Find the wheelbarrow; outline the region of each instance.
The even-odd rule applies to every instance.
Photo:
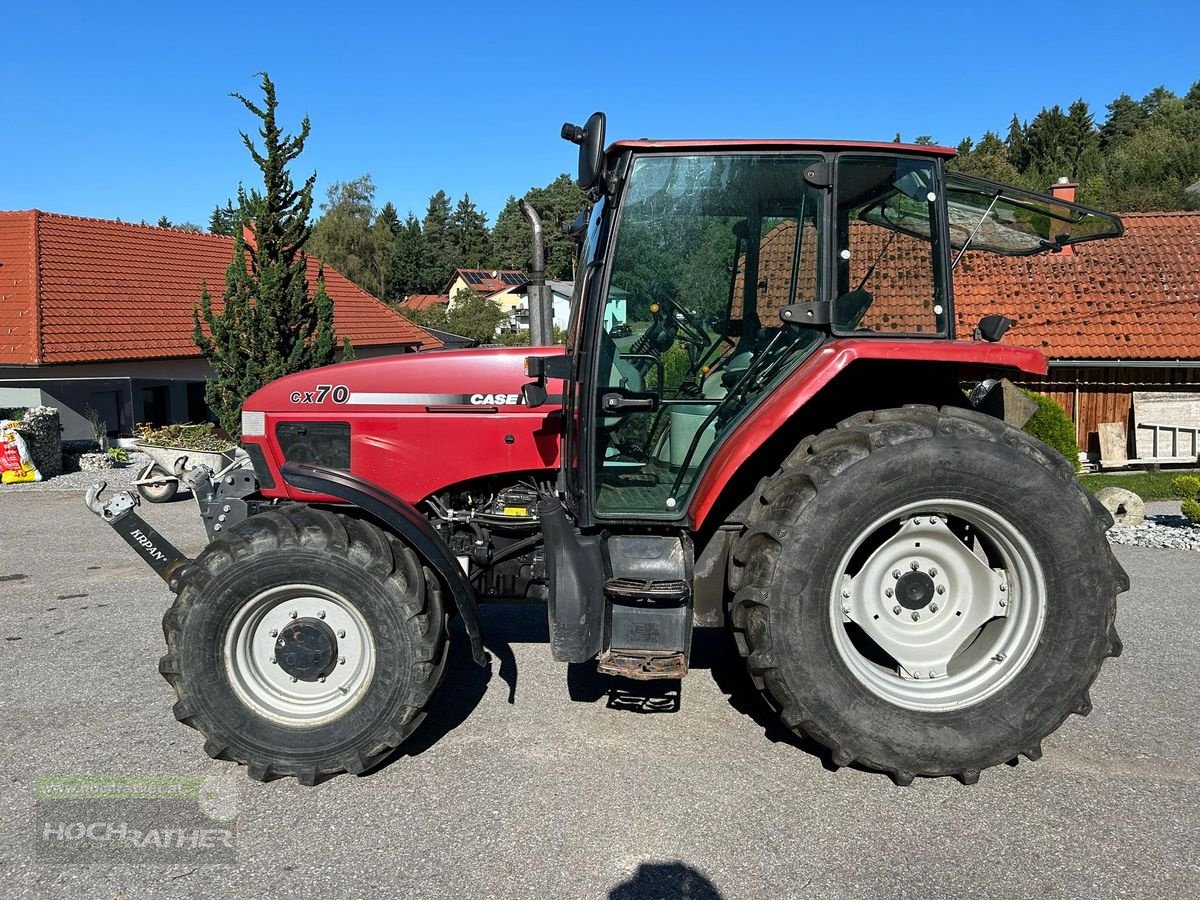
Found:
[[[133,449],[150,457],[151,461],[140,473],[134,484],[142,498],[153,503],[163,503],[171,500],[178,491],[183,473],[201,465],[206,466],[213,472],[219,475],[236,464],[236,449],[225,451],[201,451],[185,448],[155,445],[138,442]]]

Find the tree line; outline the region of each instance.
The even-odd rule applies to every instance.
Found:
[[[422,219],[410,210],[403,219],[390,201],[376,207],[376,188],[369,173],[331,186],[305,249],[371,294],[389,303],[396,303],[413,294],[440,293],[456,268],[529,269],[532,235],[515,196],[510,195],[492,227],[467,193],[454,205],[445,191],[439,190],[430,197]],[[586,208],[587,199],[568,174],[561,175],[545,186],[529,189],[524,198],[537,209],[544,223],[548,278],[572,279],[576,247],[563,231]],[[240,227],[239,209],[231,202],[213,209],[209,231],[230,236]]]
[[[1043,109],[1030,121],[1022,122],[1015,113],[1003,138],[998,131],[987,131],[977,143],[969,136],[958,144],[958,156],[949,164],[952,169],[1042,192],[1063,176],[1080,185],[1077,198],[1081,203],[1116,212],[1190,210],[1200,208],[1200,194],[1187,190],[1200,180],[1200,80],[1181,97],[1161,85],[1137,101],[1125,92],[1107,105],[1105,121],[1098,125],[1087,103],[1080,98],[1064,109],[1059,105]],[[917,141],[934,143],[929,136],[921,136]]]

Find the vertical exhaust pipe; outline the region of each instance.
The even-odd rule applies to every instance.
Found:
[[[533,269],[531,273],[528,293],[530,341],[531,346],[546,346],[554,344],[553,327],[553,310],[545,277],[545,254],[542,222],[536,210],[523,198],[519,204],[522,212],[530,223],[532,231],[533,255]]]

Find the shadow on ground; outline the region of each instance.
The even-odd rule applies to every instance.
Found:
[[[609,893],[610,900],[690,900],[721,900],[722,895],[713,883],[696,869],[681,861],[666,863],[642,863],[630,878],[613,888]]]

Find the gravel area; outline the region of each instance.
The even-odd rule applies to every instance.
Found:
[[[104,470],[71,472],[45,479],[39,482],[0,485],[0,498],[11,492],[56,491],[84,491],[98,481],[106,481],[110,491],[125,490],[133,490],[133,483],[142,469],[150,462],[149,457],[142,453],[130,452],[129,461],[124,467]]]
[[[1200,550],[1200,525],[1194,525],[1181,515],[1178,501],[1158,501],[1146,503],[1147,514],[1145,522],[1138,526],[1114,526],[1107,533],[1108,541],[1113,544],[1159,549],[1188,550],[1195,551]]]

